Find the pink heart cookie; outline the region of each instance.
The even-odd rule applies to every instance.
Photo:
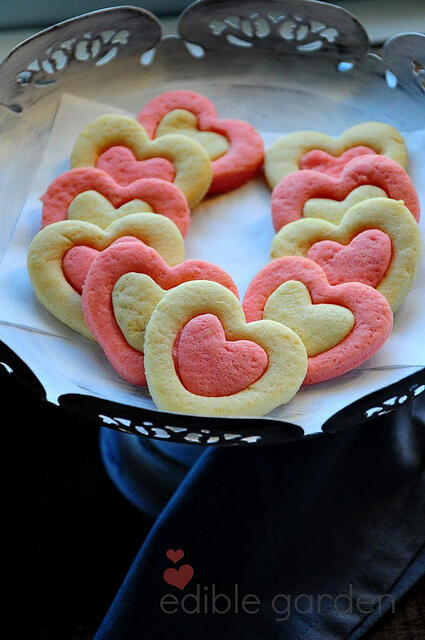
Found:
[[[246,340],[226,341],[224,330],[218,318],[211,314],[204,314],[194,318],[186,324],[180,333],[177,342],[175,361],[178,374],[182,383],[187,390],[196,395],[210,397],[230,396],[247,388],[262,376],[268,365],[268,357],[263,348],[256,343]]]
[[[350,161],[344,168],[340,177],[333,177],[321,172],[304,170],[291,173],[278,184],[273,191],[271,204],[274,228],[278,231],[285,225],[303,217],[304,206],[310,198],[328,198],[336,200],[344,200],[353,189],[363,185],[372,185],[383,189],[392,200],[403,200],[405,205],[411,212],[415,219],[419,221],[420,209],[419,200],[414,187],[408,175],[400,165],[387,157],[376,155],[363,155]]]
[[[187,281],[196,280],[212,280],[224,286],[237,295],[237,289],[231,277],[217,265],[201,260],[187,260],[172,268],[169,267],[156,251],[148,247],[144,243],[132,240],[128,242],[117,242],[102,252],[91,265],[84,284],[82,296],[82,303],[85,321],[113,367],[124,379],[133,384],[144,386],[146,382],[143,353],[130,345],[125,338],[115,318],[112,300],[113,287],[123,275],[130,273],[144,274],[150,277],[161,288],[167,290]]]
[[[304,155],[299,162],[299,170],[312,170],[321,172],[333,177],[339,177],[348,163],[354,158],[365,155],[377,155],[373,149],[365,146],[357,146],[349,149],[339,156],[334,156],[320,149],[314,149]]]
[[[137,160],[131,150],[126,147],[117,145],[109,148],[99,156],[95,167],[108,173],[119,185],[126,186],[137,180],[143,179],[154,178],[172,182],[175,177],[175,170],[172,163],[168,160],[164,158],[154,158],[143,160]]]
[[[392,256],[392,247],[390,238],[382,231],[375,229],[371,229],[358,234],[347,246],[334,241],[320,241],[313,245],[307,253],[307,257],[320,265],[325,272],[329,282],[333,285],[356,281],[376,288],[383,278],[389,267]]]
[[[138,120],[144,127],[149,137],[155,138],[158,125],[165,116],[174,110],[185,110],[195,115],[197,119],[197,126],[200,131],[210,131],[225,137],[229,143],[228,151],[212,162],[213,170],[213,179],[209,189],[209,193],[221,193],[239,187],[257,174],[263,162],[264,156],[264,148],[261,136],[251,125],[243,121],[217,118],[216,110],[212,102],[204,96],[194,92],[182,90],[177,90],[164,93],[150,101],[141,111],[138,116]]]
[[[256,275],[249,285],[242,305],[248,322],[262,319],[269,299],[284,283],[295,281],[305,286],[311,298],[312,310],[317,305],[335,305],[347,309],[353,314],[355,322],[350,332],[337,344],[329,349],[308,358],[308,369],[304,384],[312,384],[330,379],[343,374],[358,366],[374,354],[382,345],[391,333],[393,319],[391,310],[385,298],[373,288],[361,283],[347,283],[335,286],[330,285],[323,270],[317,264],[306,258],[291,256],[273,260]]]
[[[173,183],[154,178],[140,179],[125,187],[119,185],[107,173],[95,168],[75,168],[61,175],[52,182],[41,199],[43,203],[42,222],[42,227],[63,220],[67,219],[68,209],[75,197],[84,192],[93,190],[105,197],[116,208],[133,200],[142,200],[151,206],[154,212],[167,217],[173,221],[184,236],[190,223],[190,211],[186,199],[179,189]]]

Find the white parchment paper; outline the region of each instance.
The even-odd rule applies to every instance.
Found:
[[[0,266],[0,336],[28,365],[43,383],[49,400],[55,402],[63,393],[84,393],[142,407],[155,408],[147,391],[125,383],[113,370],[98,346],[69,329],[43,308],[35,298],[26,269],[26,256],[30,242],[40,228],[41,214],[40,197],[54,178],[69,169],[69,157],[76,136],[93,118],[106,113],[127,113],[121,110],[65,94],[61,100],[44,155],[26,203],[18,219],[11,241]],[[275,409],[269,416],[298,424],[308,433],[317,432],[325,420],[342,408],[369,393],[399,380],[425,366],[424,320],[425,316],[425,269],[423,259],[414,287],[395,316],[393,333],[378,353],[357,369],[331,381],[303,388],[289,404]],[[274,233],[270,213],[270,191],[260,175],[242,187],[229,193],[206,199],[193,211],[191,225],[185,240],[187,258],[200,258],[214,262],[228,271],[236,282],[242,299],[250,280],[267,263]],[[425,130],[405,134],[410,160],[410,174],[425,210]],[[286,131],[278,133],[262,133],[266,147]],[[425,238],[425,212],[420,222],[421,234]]]

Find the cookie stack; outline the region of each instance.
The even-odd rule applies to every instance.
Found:
[[[407,153],[403,139],[393,127],[378,123],[357,124],[336,140],[317,132],[297,132],[278,139],[264,156],[262,137],[246,122],[218,119],[214,105],[205,97],[189,91],[171,91],[156,97],[143,108],[137,119],[113,114],[94,119],[78,136],[71,154],[71,170],[53,180],[43,197],[42,229],[34,238],[28,253],[28,270],[37,298],[53,315],[82,335],[98,342],[115,371],[130,384],[147,386],[158,409],[200,415],[259,416],[292,399],[301,385],[329,380],[360,365],[380,348],[391,332],[393,315],[411,287],[419,259],[418,198],[406,171]],[[264,162],[266,179],[272,189],[271,210],[276,233],[272,244],[271,261],[254,277],[241,304],[232,276],[217,265],[201,260],[185,260],[184,237],[190,225],[191,210],[206,196],[238,188],[259,172]]]

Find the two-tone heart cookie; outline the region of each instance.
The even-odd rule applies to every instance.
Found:
[[[126,381],[138,385],[145,385],[144,354],[145,329],[154,309],[167,291],[185,282],[193,280],[209,280],[219,283],[237,295],[237,289],[231,277],[221,268],[211,263],[201,260],[187,260],[170,268],[157,252],[143,243],[133,239],[113,244],[99,255],[91,265],[84,283],[82,302],[85,321],[113,367]]]
[[[402,136],[395,128],[390,125],[378,122],[368,122],[358,124],[348,129],[337,139],[321,132],[313,131],[299,131],[281,137],[272,144],[265,154],[265,174],[270,188],[274,189],[281,180],[289,174],[300,169],[309,168],[317,171],[324,170],[330,175],[338,175],[343,169],[346,163],[350,161],[357,155],[374,153],[389,157],[406,169],[408,165],[408,157],[406,145]],[[308,158],[304,158],[308,154],[318,150],[322,152],[322,156],[312,155]],[[324,162],[323,151],[329,154]]]
[[[190,209],[199,203],[208,191],[212,178],[212,168],[210,158],[204,149],[195,141],[186,136],[174,134],[166,135],[151,141],[142,126],[136,121],[129,117],[115,114],[108,114],[97,118],[88,124],[84,130],[78,136],[71,153],[71,167],[98,167],[106,171],[110,172],[111,161],[104,162],[99,166],[99,157],[115,147],[125,147],[133,156],[130,167],[120,172],[124,175],[128,169],[130,173],[130,182],[134,180],[141,165],[133,164],[154,158],[164,158],[173,164],[175,172],[173,179],[176,186],[182,191],[188,202]],[[115,160],[111,162],[115,166]],[[119,158],[116,163],[120,164]],[[116,180],[117,175],[113,173]]]
[[[286,256],[303,256],[313,259],[323,267],[329,280],[332,284],[355,280],[370,284],[370,278],[374,278],[374,286],[386,298],[395,313],[412,286],[420,259],[420,237],[418,225],[408,209],[400,202],[385,198],[376,198],[359,203],[346,212],[338,226],[325,220],[310,218],[303,218],[285,225],[275,236],[272,244],[271,259]]]
[[[220,193],[240,186],[257,174],[263,162],[264,152],[262,138],[250,124],[244,121],[225,119],[218,119],[214,104],[206,96],[190,91],[178,90],[163,93],[152,100],[142,109],[138,116],[138,121],[142,124],[150,138],[157,138],[170,134],[182,134],[191,138],[203,146],[212,161],[213,177],[208,193]]]
[[[77,168],[66,172],[55,179],[50,185],[41,199],[43,203],[42,218],[42,227],[66,219],[84,220],[105,229],[114,221],[128,214],[151,211],[167,217],[174,222],[184,236],[190,223],[190,212],[186,199],[180,190],[171,182],[155,178],[140,179],[127,186],[121,186],[108,174],[96,168]]]
[[[31,282],[38,299],[46,309],[69,327],[89,338],[92,336],[84,320],[81,304],[81,290],[89,267],[96,256],[102,251],[121,238],[130,236],[140,240],[157,251],[169,265],[173,266],[184,260],[184,246],[182,236],[174,223],[164,216],[150,213],[140,213],[124,217],[111,224],[105,231],[88,222],[68,220],[48,225],[35,236],[28,250],[27,266]]]
[[[301,337],[308,355],[308,369],[304,384],[312,384],[330,379],[347,372],[363,363],[377,351],[389,336],[392,328],[392,312],[385,298],[373,288],[357,282],[348,283],[335,286],[330,285],[323,270],[309,259],[292,256],[273,260],[257,274],[251,282],[244,297],[243,306],[248,323],[268,318],[288,326]]]
[[[417,221],[419,220],[420,210],[419,198],[413,185],[408,175],[400,165],[388,158],[376,155],[364,155],[351,160],[344,168],[340,176],[334,177],[315,171],[303,170],[292,173],[285,177],[273,190],[271,202],[273,223],[276,231],[280,230],[283,226],[305,216],[305,204],[314,198],[327,199],[327,203],[335,201],[336,206],[328,212],[326,203],[321,202],[316,210],[311,202],[308,211],[309,217],[324,217],[334,223],[338,224],[350,205],[349,195],[356,189],[365,186],[377,188],[384,192],[379,194],[395,200],[402,200]],[[376,191],[365,191],[362,195],[376,197]]]
[[[307,367],[307,355],[301,339],[290,329],[277,322],[264,320],[247,324],[241,304],[232,292],[215,282],[200,281],[184,283],[168,292],[156,306],[148,323],[145,336],[145,368],[149,391],[158,408],[165,411],[212,416],[251,416],[262,415],[287,402],[293,397],[303,382]]]

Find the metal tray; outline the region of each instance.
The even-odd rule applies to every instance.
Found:
[[[341,130],[360,120],[385,120],[405,132],[425,127],[425,34],[401,34],[387,41],[380,56],[370,52],[366,31],[354,16],[338,6],[307,0],[264,0],[260,3],[247,0],[199,0],[183,11],[178,24],[178,35],[161,38],[161,23],[149,12],[128,6],[93,12],[48,28],[13,49],[0,68],[0,203],[2,214],[0,237],[0,260],[3,256],[28,192],[31,179],[47,140],[62,92],[68,93],[138,112],[142,90],[145,102],[165,89],[187,88],[212,96],[220,115],[248,120],[260,130],[279,131],[283,118],[295,130],[305,128],[327,130],[330,121]],[[80,391],[71,385],[68,392],[48,400],[99,425],[104,425],[129,433],[176,442],[209,445],[266,444],[301,439],[305,434],[301,426],[269,418],[210,418],[173,414],[121,404]],[[425,391],[425,368],[360,399],[339,411],[323,424],[320,433],[328,433],[360,424],[395,409]],[[33,374],[27,357],[20,358],[13,347],[25,332],[22,328],[0,326],[0,374],[14,377],[44,398],[49,362],[45,363],[45,374]],[[42,335],[31,334],[28,345],[44,340]]]

